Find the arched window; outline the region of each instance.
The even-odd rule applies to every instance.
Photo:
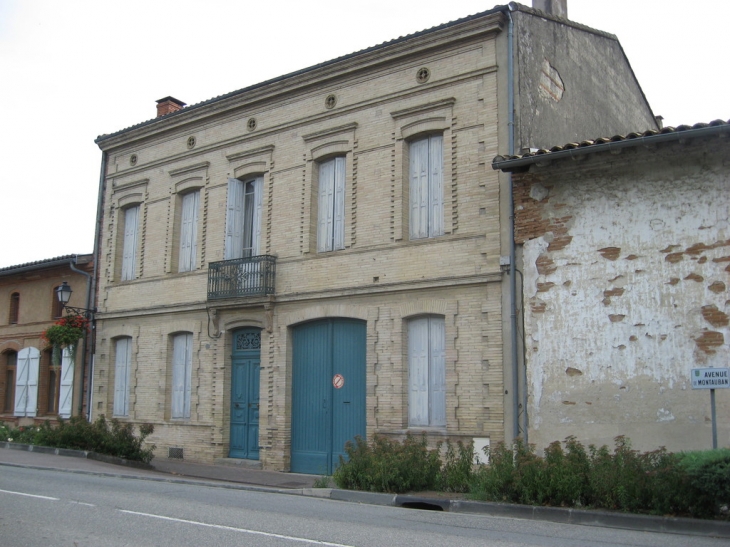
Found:
[[[9,316],[9,324],[17,324],[19,320],[19,313],[20,297],[19,293],[15,292],[10,295]]]
[[[426,316],[408,320],[408,355],[409,377],[409,426],[423,426],[442,427],[446,425],[445,355],[445,322],[443,316]]]

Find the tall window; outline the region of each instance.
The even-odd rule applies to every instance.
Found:
[[[443,235],[443,139],[441,135],[434,135],[411,142],[409,160],[410,214],[410,239],[428,238]]]
[[[6,413],[12,412],[14,403],[17,360],[17,353],[13,351],[8,351],[2,355],[2,359],[4,362],[4,373],[3,377],[5,381],[3,392],[3,398],[2,411]]]
[[[189,333],[183,333],[174,336],[173,341],[172,378],[172,388],[171,417],[176,418],[185,419],[190,418],[192,361],[192,348],[193,336]]]
[[[24,348],[18,352],[15,383],[15,389],[14,416],[24,416],[35,417],[37,412],[38,400],[38,390],[40,351],[32,347]]]
[[[180,230],[180,242],[178,272],[182,272],[197,270],[197,236],[198,212],[200,195],[200,191],[194,191],[186,194],[182,197],[182,208]]]
[[[445,335],[444,318],[439,316],[430,316],[410,320],[408,324],[409,399],[409,426],[446,426],[445,373]]]
[[[19,311],[20,297],[19,293],[16,292],[11,294],[10,298],[9,313],[9,324],[17,324],[19,319]]]
[[[129,413],[129,384],[131,364],[132,346],[132,338],[125,337],[117,339],[115,345],[115,378],[114,391],[113,416],[127,416]]]
[[[236,179],[229,179],[228,184],[225,253],[224,258],[225,260],[255,256],[259,254],[260,229],[261,223],[263,177],[243,181]]]
[[[132,206],[124,210],[124,233],[122,261],[121,280],[123,281],[135,279],[136,271],[136,254],[138,235],[138,221],[140,206]]]
[[[336,157],[319,164],[318,190],[318,216],[317,245],[318,252],[323,252],[344,249],[345,161],[345,157]]]

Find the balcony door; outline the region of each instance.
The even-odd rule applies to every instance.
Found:
[[[248,180],[228,179],[226,231],[225,250],[224,258],[227,260],[251,257],[259,254],[262,199],[263,176],[259,176]]]

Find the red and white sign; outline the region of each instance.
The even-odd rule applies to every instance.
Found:
[[[339,389],[343,387],[345,382],[344,377],[340,374],[335,374],[332,381],[333,386],[337,389]]]

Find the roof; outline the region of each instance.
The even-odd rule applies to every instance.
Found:
[[[492,169],[508,172],[526,171],[531,165],[549,163],[557,160],[631,147],[646,147],[665,142],[674,142],[703,137],[730,134],[730,122],[718,119],[709,123],[698,123],[691,126],[687,125],[680,125],[676,127],[667,126],[659,130],[649,130],[642,132],[633,132],[626,135],[615,135],[611,137],[602,137],[592,140],[568,143],[561,146],[555,146],[549,149],[533,149],[521,155],[498,155],[492,160]]]
[[[615,35],[591,28],[587,26],[528,7],[512,1],[509,5],[498,5],[491,9],[471,15],[417,32],[396,38],[340,57],[240,89],[194,104],[185,107],[177,111],[142,122],[109,134],[104,134],[97,137],[94,141],[99,144],[108,139],[142,127],[154,124],[198,109],[284,80],[305,74],[350,59],[419,37],[425,36],[454,26],[478,19],[498,12],[513,11],[518,11],[547,19],[585,31],[586,31],[619,41]]]
[[[0,268],[0,276],[6,276],[33,270],[40,270],[60,265],[69,264],[72,260],[74,264],[90,262],[93,257],[92,253],[79,255],[75,254],[71,254],[16,265]]]

